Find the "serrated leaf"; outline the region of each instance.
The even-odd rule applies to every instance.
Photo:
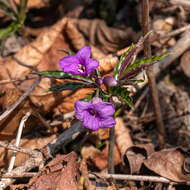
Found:
[[[123,104],[127,104],[131,107],[133,107],[133,104],[132,99],[129,95],[130,92],[125,88],[123,88],[118,86],[116,87],[109,88],[109,92],[113,95],[116,95],[120,100]]]
[[[114,78],[117,82],[119,75],[119,73],[125,59],[134,48],[135,47],[133,43],[128,49],[121,57],[118,63],[115,68],[114,73]]]
[[[48,89],[43,92],[56,91],[71,90],[77,90],[77,89],[86,87],[88,85],[86,85],[82,83],[71,82],[67,82],[67,83],[59,85],[56,86]]]
[[[62,79],[67,79],[65,78],[70,79],[75,79],[84,81],[90,83],[94,83],[94,81],[92,79],[83,77],[80,75],[73,75],[69,73],[66,73],[62,71],[40,71],[42,72],[32,73],[33,74],[38,74],[45,77],[50,77]]]
[[[168,54],[163,54],[159,56],[155,56],[150,58],[145,58],[139,61],[135,61],[135,63],[133,64],[128,66],[121,75],[120,78],[121,79],[123,79],[128,77],[137,72],[138,72],[143,68],[151,65],[164,58],[170,54],[171,53],[166,53]]]

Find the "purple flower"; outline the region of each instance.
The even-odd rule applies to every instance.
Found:
[[[96,97],[94,97],[90,102],[80,101],[76,101],[75,106],[75,110],[76,118],[82,121],[83,126],[92,130],[97,130],[100,128],[109,128],[113,127],[116,123],[113,117],[115,110],[112,104],[108,102],[103,102],[100,98]]]
[[[65,57],[60,60],[60,66],[65,73],[69,73],[84,76],[82,77],[87,77],[92,71],[96,69],[99,65],[98,61],[94,59],[90,58],[91,52],[91,51],[90,47],[85,46],[77,52],[74,56],[69,56]]]

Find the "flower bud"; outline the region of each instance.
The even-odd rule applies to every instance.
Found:
[[[109,87],[113,87],[117,85],[117,81],[112,77],[110,76],[106,76],[105,78],[104,76],[103,82],[105,86]]]
[[[99,86],[103,84],[103,82],[102,78],[98,78],[95,80],[96,84],[100,85]]]
[[[100,102],[103,102],[101,98],[97,97],[95,97],[91,99],[90,103],[92,104],[96,104]]]

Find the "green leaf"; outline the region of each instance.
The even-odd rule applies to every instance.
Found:
[[[115,111],[114,116],[115,119],[120,113],[121,111],[121,108],[119,108]]]
[[[71,90],[76,90],[77,89],[86,87],[86,85],[82,83],[71,82],[67,82],[67,83],[59,85],[56,86],[48,89],[43,92],[56,91]]]
[[[74,56],[76,54],[74,52],[66,50],[67,49],[60,49],[57,51],[61,51],[64,52],[70,56]]]
[[[94,83],[94,81],[92,79],[83,77],[80,75],[73,75],[69,73],[66,73],[62,71],[40,71],[42,72],[32,73],[33,74],[37,74],[45,77],[49,77],[63,79],[67,78],[71,79],[75,79],[84,81],[90,83]]]
[[[26,11],[28,0],[21,0],[20,3],[19,8],[18,21],[20,24],[24,24],[24,22],[26,18]]]
[[[158,61],[164,58],[170,54],[171,53],[166,53],[159,56],[155,56],[150,58],[145,58],[139,61],[135,61],[135,63],[131,65],[128,66],[121,75],[120,79],[121,78],[127,73],[133,69],[136,69],[138,67],[140,68],[141,65],[146,65],[146,63],[148,67],[148,64],[157,62]]]
[[[80,100],[82,101],[89,102],[94,96],[95,98],[96,92],[95,92],[91,94],[90,94],[86,97]]]
[[[17,21],[17,14],[13,8],[7,0],[0,0],[0,11],[6,16],[10,17],[13,21]]]
[[[129,95],[130,92],[125,88],[123,88],[118,86],[116,87],[109,88],[109,93],[111,93],[113,95],[117,96],[123,104],[127,104],[131,107],[133,107],[133,104],[132,99]]]
[[[100,89],[99,93],[99,97],[102,99],[103,99],[104,102],[109,102],[109,98],[107,94],[103,91]]]
[[[132,50],[133,50],[135,46],[133,43],[128,49],[121,57],[118,63],[115,68],[114,73],[114,79],[117,80],[118,80],[119,72],[120,69],[125,59]]]
[[[99,143],[101,144],[96,145],[96,149],[100,149],[104,147],[106,145],[106,141],[104,139],[103,142]]]
[[[49,77],[60,78],[65,78],[70,77],[71,74],[63,72],[64,71],[40,71],[42,72],[32,73],[33,74],[37,74],[43,76]]]
[[[17,23],[14,22],[12,23],[7,27],[2,29],[0,29],[0,39],[6,38],[7,37],[11,35],[21,27],[21,25]]]

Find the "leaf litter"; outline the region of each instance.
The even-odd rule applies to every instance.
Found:
[[[153,113],[151,120],[150,115],[153,111],[151,103],[147,97],[142,101],[140,105],[131,115],[126,117],[124,113],[128,113],[128,108],[116,119],[117,123],[115,129],[116,136],[114,149],[115,153],[114,159],[117,170],[117,174],[125,174],[151,176],[159,176],[170,180],[175,184],[172,189],[180,189],[179,183],[189,185],[189,152],[183,148],[189,149],[189,111],[188,107],[189,101],[189,91],[188,87],[189,82],[188,59],[188,50],[186,53],[182,52],[181,62],[179,66],[174,66],[178,64],[179,60],[174,60],[174,65],[161,80],[158,85],[160,100],[166,132],[166,142],[165,149],[158,151],[157,133],[155,129],[155,118]],[[0,99],[1,113],[5,112],[31,85],[36,76],[32,74],[32,68],[36,68],[38,71],[53,70],[59,69],[58,65],[59,59],[66,55],[65,53],[57,50],[64,49],[75,51],[88,44],[92,49],[93,58],[98,59],[100,63],[101,72],[105,74],[111,72],[118,61],[118,56],[113,55],[120,50],[129,46],[132,42],[136,42],[138,34],[133,27],[129,25],[119,29],[115,26],[108,26],[103,20],[95,19],[62,17],[57,23],[42,30],[37,37],[14,54],[16,58],[27,66],[21,65],[10,56],[0,59],[1,72],[0,77],[1,81],[16,81],[1,85],[1,94]],[[43,77],[35,89],[10,115],[0,122],[0,139],[7,142],[14,143],[15,136],[21,119],[26,113],[30,109],[37,113],[39,113],[48,125],[57,120],[58,124],[52,126],[53,131],[48,131],[41,119],[33,115],[26,123],[20,146],[29,149],[35,149],[42,150],[43,147],[55,140],[58,135],[65,131],[64,123],[68,122],[72,123],[70,119],[64,120],[62,115],[73,111],[74,102],[79,99],[84,97],[94,89],[88,89],[78,90],[74,93],[69,90],[58,92],[44,92],[44,90],[51,88],[61,81]],[[23,185],[24,179],[20,185],[11,184],[10,187],[19,189],[23,186],[28,189],[79,189],[94,189],[96,185],[96,181],[88,178],[90,172],[106,173],[107,169],[109,135],[108,131],[103,133],[100,131],[92,133],[76,153],[72,152],[74,145],[80,142],[83,137],[79,135],[78,139],[59,148],[58,153],[52,157],[50,162],[44,162],[45,166],[35,171],[36,175]],[[161,12],[152,12],[154,18],[151,24],[163,32],[159,35],[164,35],[175,28],[181,27],[179,20],[182,18],[184,23],[188,23],[187,17],[183,18],[180,11],[184,11],[188,14],[182,7],[175,17],[166,2],[151,2],[152,11],[157,10]],[[148,184],[143,183],[143,177],[140,183],[127,180],[122,181],[118,180],[112,184],[106,179],[102,177],[101,181],[105,183],[108,189],[156,189],[159,187],[153,181]],[[156,40],[153,44],[155,54],[167,51],[168,48],[175,45],[178,40],[175,36],[166,38],[163,40]],[[8,165],[11,153],[3,148],[1,148],[0,166],[4,172]],[[18,152],[16,160],[15,167],[24,163],[29,157]],[[41,2],[36,1],[28,5],[32,7],[37,8],[47,6]],[[134,2],[135,14],[139,15],[138,5]],[[167,12],[171,17],[165,18],[163,12]],[[119,12],[120,16],[120,21],[126,17]],[[152,144],[143,143],[148,139]],[[180,7],[176,4],[176,9],[174,7],[173,11]],[[160,185],[160,189],[164,189],[164,185]],[[130,1],[127,1],[128,5],[132,5]],[[141,121],[147,116],[149,119]],[[137,91],[142,90],[138,86]],[[123,10],[127,9],[125,4]],[[23,78],[25,81],[18,81]],[[133,95],[138,99],[138,95]],[[28,77],[33,79],[26,80]],[[103,145],[97,148],[99,144]],[[116,22],[119,22],[117,17]]]

